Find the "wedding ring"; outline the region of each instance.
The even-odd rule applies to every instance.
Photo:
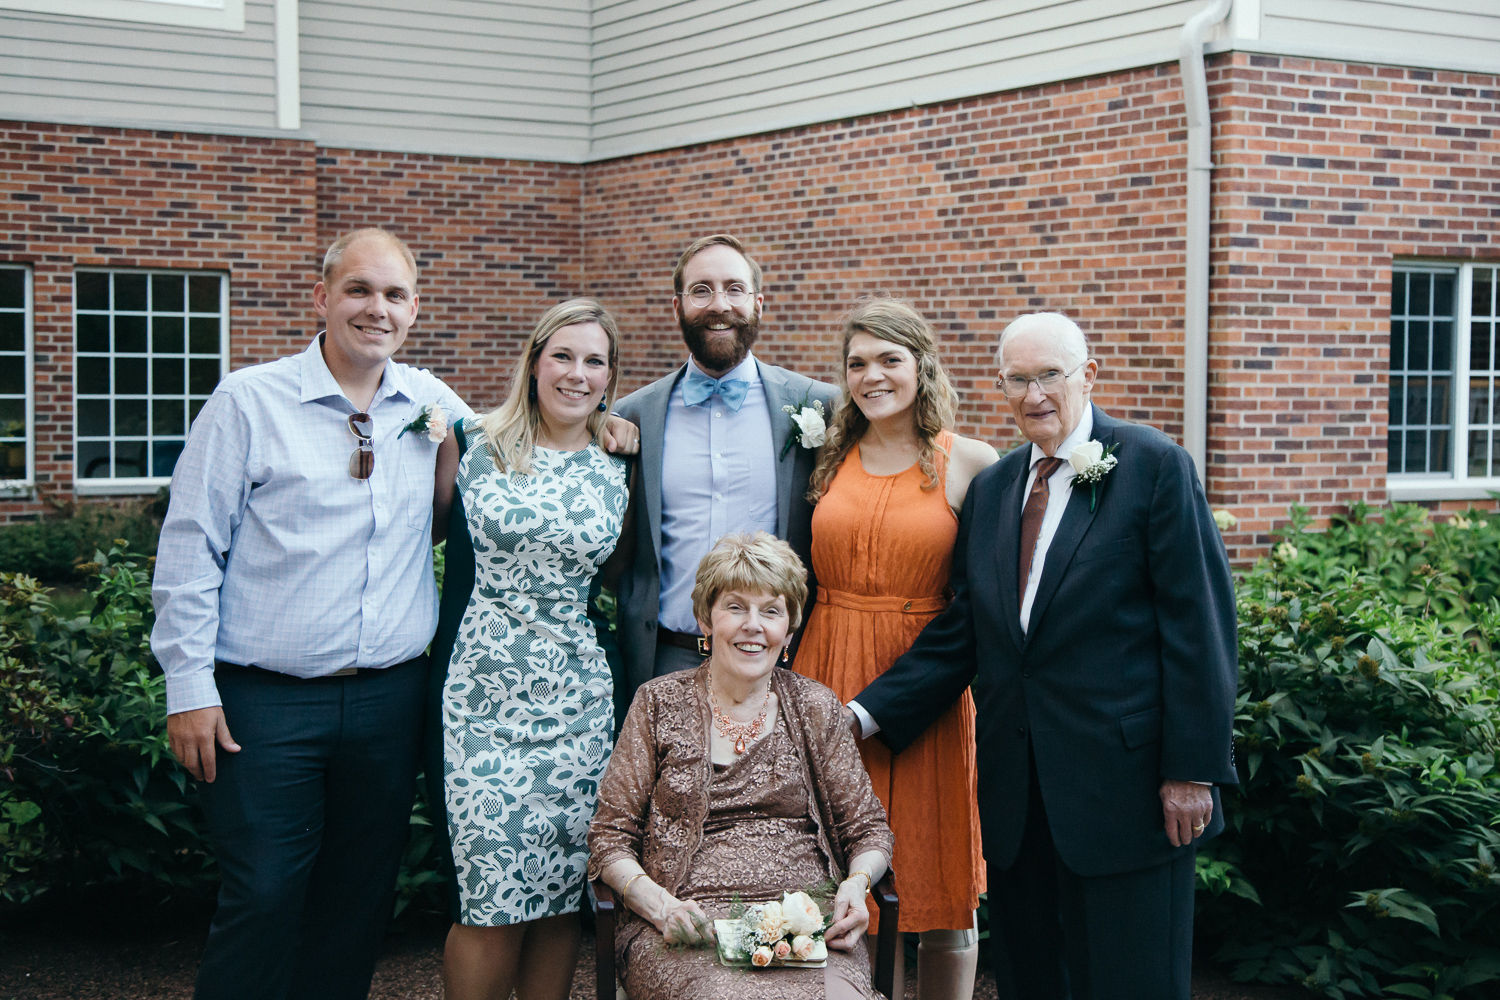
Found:
[[[1195,833],[1202,833],[1206,828],[1206,824],[1201,823],[1194,825],[1193,829]]]

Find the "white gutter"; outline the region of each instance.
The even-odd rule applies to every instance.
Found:
[[[1184,24],[1180,39],[1180,67],[1187,123],[1187,210],[1185,260],[1184,373],[1184,446],[1193,458],[1201,482],[1206,483],[1206,458],[1208,403],[1209,237],[1211,203],[1212,135],[1203,47],[1210,30],[1228,16],[1232,0],[1213,0]]]

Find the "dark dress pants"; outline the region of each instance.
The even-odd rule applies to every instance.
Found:
[[[1114,875],[1085,877],[1068,870],[1055,849],[1033,762],[1024,833],[1018,856],[1008,870],[989,865],[988,899],[993,961],[1000,1000],[1190,1000],[1190,987],[1195,851],[1188,851],[1168,864]]]
[[[359,1000],[366,997],[393,902],[394,884],[409,828],[421,734],[426,657],[389,668],[345,677],[302,680],[264,670],[219,664],[215,676],[229,730],[242,749],[237,753],[217,752],[217,778],[198,787],[221,871],[221,890],[197,982],[197,1000]]]

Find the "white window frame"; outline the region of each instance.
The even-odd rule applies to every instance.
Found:
[[[245,31],[244,0],[0,0],[0,9],[17,10],[67,16],[96,18],[204,29],[240,32]]]
[[[24,416],[26,431],[26,454],[24,479],[0,479],[0,497],[30,496],[35,484],[35,452],[36,446],[35,403],[34,336],[33,328],[34,320],[33,277],[31,267],[24,265],[12,265],[7,263],[0,266],[7,270],[21,270],[23,274],[24,290],[23,294],[24,366],[25,393]]]
[[[171,483],[171,476],[99,478],[83,478],[78,475],[78,438],[77,339],[77,274],[84,272],[120,274],[168,275],[176,277],[199,275],[212,275],[220,279],[220,339],[219,343],[220,381],[229,373],[229,351],[230,323],[229,319],[230,277],[228,272],[211,269],[199,269],[80,267],[75,270],[73,313],[73,338],[71,346],[74,361],[73,412],[73,477],[75,494],[81,496],[114,496],[154,494]],[[115,398],[113,389],[109,394],[112,411]],[[184,357],[188,354],[189,341],[184,341]],[[184,338],[191,335],[185,324]],[[191,420],[189,416],[186,431],[190,432]],[[155,398],[148,392],[148,399]]]
[[[1452,472],[1444,474],[1420,473],[1387,473],[1387,490],[1390,501],[1447,500],[1488,500],[1492,491],[1500,491],[1500,476],[1472,477],[1468,475],[1470,352],[1473,275],[1475,267],[1496,268],[1498,263],[1484,261],[1441,264],[1429,261],[1396,261],[1391,272],[1421,272],[1455,274],[1453,386],[1452,391]],[[1388,320],[1385,334],[1389,344],[1390,329]]]

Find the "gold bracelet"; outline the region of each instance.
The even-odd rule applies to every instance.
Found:
[[[849,873],[848,879],[851,879],[857,875],[861,875],[865,877],[866,881],[866,894],[870,891],[872,884],[872,880],[869,872],[864,870],[857,870]]]
[[[642,878],[647,877],[647,873],[641,872],[628,879],[621,891],[620,898],[622,904],[626,903],[626,896],[631,886],[635,880]]]

